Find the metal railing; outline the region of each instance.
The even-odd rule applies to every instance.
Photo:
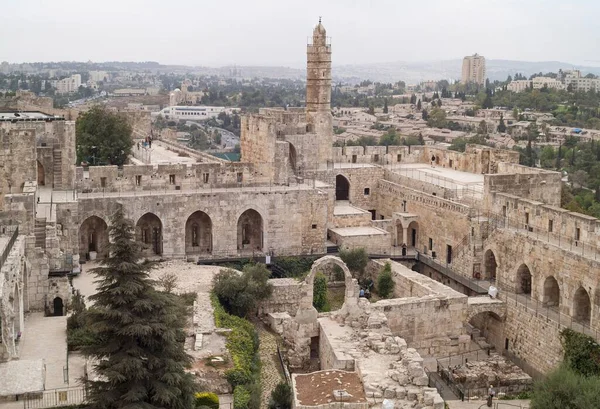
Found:
[[[11,225],[7,226],[0,226],[0,233],[3,235],[10,235],[7,243],[3,247],[0,254],[0,269],[2,268],[7,259],[18,236],[19,232],[18,225]]]
[[[567,328],[590,336],[600,342],[600,328],[592,328],[589,324],[576,320],[570,315],[560,312],[557,307],[545,305],[544,303],[532,298],[530,295],[513,293],[500,288],[498,298],[509,305],[513,305],[529,311],[537,317],[541,317],[546,319],[548,323],[553,323],[560,330]]]
[[[87,395],[85,387],[71,387],[69,388],[62,388],[42,391],[38,393],[31,393],[23,396],[24,404],[24,409],[47,408],[58,407],[83,404],[86,401]]]

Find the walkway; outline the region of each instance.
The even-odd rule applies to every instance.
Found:
[[[262,323],[254,323],[258,333],[260,342],[259,351],[261,362],[261,385],[262,391],[261,404],[261,408],[268,408],[271,393],[279,383],[285,381],[284,377],[281,372],[281,368],[277,351],[277,337],[271,332],[266,329]]]
[[[495,409],[530,409],[530,400],[494,400],[492,408]],[[465,402],[459,401],[447,401],[448,409],[483,409],[488,407],[485,401],[481,400],[476,401]]]
[[[63,368],[67,367],[66,316],[54,317],[44,317],[44,314],[40,312],[35,312],[26,315],[24,335],[20,342],[20,360],[44,360],[46,368],[45,383],[45,389],[49,389],[62,388],[68,386],[64,381]]]

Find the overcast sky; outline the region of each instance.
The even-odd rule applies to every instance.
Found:
[[[460,58],[476,52],[490,59],[510,59],[528,61],[559,61],[600,67],[600,26],[597,22],[600,11],[599,0],[335,0],[50,0],[0,0],[0,60],[12,62],[57,61],[157,61],[164,64],[210,65],[279,65],[299,67],[304,66],[306,41],[320,15],[332,41],[334,65],[402,61],[422,61]]]

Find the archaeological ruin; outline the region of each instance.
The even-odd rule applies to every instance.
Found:
[[[145,257],[195,262],[247,258],[264,261],[283,256],[321,256],[305,279],[272,279],[274,290],[270,299],[260,304],[258,314],[285,340],[290,370],[304,368],[316,359],[319,369],[310,375],[292,374],[297,408],[333,407],[336,397],[308,402],[305,376],[332,383],[344,375],[367,399],[395,399],[399,407],[443,408],[443,402],[428,374],[436,371],[436,358],[468,354],[476,343],[495,358],[520,366],[522,384],[555,368],[562,358],[559,330],[568,327],[600,339],[600,220],[560,208],[561,173],[518,165],[519,153],[470,144],[463,154],[436,146],[360,146],[334,147],[331,102],[331,43],[322,24],[317,24],[307,49],[306,108],[266,108],[243,117],[241,124],[241,162],[231,162],[169,143],[194,158],[193,163],[142,163],[117,166],[81,166],[76,163],[75,122],[49,112],[4,113],[0,117],[0,367],[19,361],[19,343],[30,336],[24,317],[30,312],[41,311],[48,316],[63,316],[69,311],[72,294],[70,276],[86,268],[85,261],[100,260],[107,255],[109,217],[119,205],[136,226],[136,239],[143,244]],[[395,285],[394,298],[372,302],[360,297],[358,282],[335,253],[340,249],[364,248],[371,258],[367,270],[374,279],[387,261],[391,263]],[[344,271],[345,299],[339,311],[318,314],[312,303],[314,273],[330,262]],[[364,400],[347,398],[346,407],[365,408]],[[488,366],[477,364],[467,369],[489,371]],[[497,296],[489,297],[490,285],[497,290]],[[137,129],[150,129],[148,122]]]

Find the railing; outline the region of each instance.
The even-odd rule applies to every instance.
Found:
[[[474,292],[478,294],[488,294],[488,289],[483,287],[476,281],[470,278],[460,274],[456,273],[452,270],[452,264],[448,265],[444,265],[437,260],[423,253],[418,253],[418,260],[442,273],[446,276],[468,288]]]
[[[0,226],[0,233],[4,235],[6,234],[10,234],[9,240],[4,246],[0,254],[0,269],[2,268],[7,259],[18,236],[19,232],[18,225],[11,225],[9,226]]]
[[[548,229],[541,228],[537,226],[525,223],[525,220],[517,220],[497,213],[490,212],[481,214],[494,222],[497,228],[504,228],[518,231],[525,234],[528,237],[534,238],[557,246],[562,249],[571,251],[582,256],[596,260],[600,260],[600,248],[596,243],[579,240],[573,237],[568,237],[562,234],[548,231]]]
[[[38,393],[27,394],[23,396],[25,409],[46,408],[58,407],[74,405],[79,405],[85,402],[87,397],[86,389],[83,387],[73,387],[71,388],[65,388],[42,391]]]
[[[560,312],[557,308],[546,305],[528,295],[512,293],[504,290],[501,288],[497,297],[509,305],[514,305],[529,311],[537,317],[539,316],[545,318],[547,321],[555,324],[559,330],[567,328],[590,336],[600,342],[600,328],[593,328],[588,324],[576,320],[571,316]]]
[[[291,380],[291,376],[288,368],[284,361],[282,351],[281,351],[279,342],[277,342],[277,353],[281,367],[281,369],[284,375],[286,382],[290,385],[292,384]]]

